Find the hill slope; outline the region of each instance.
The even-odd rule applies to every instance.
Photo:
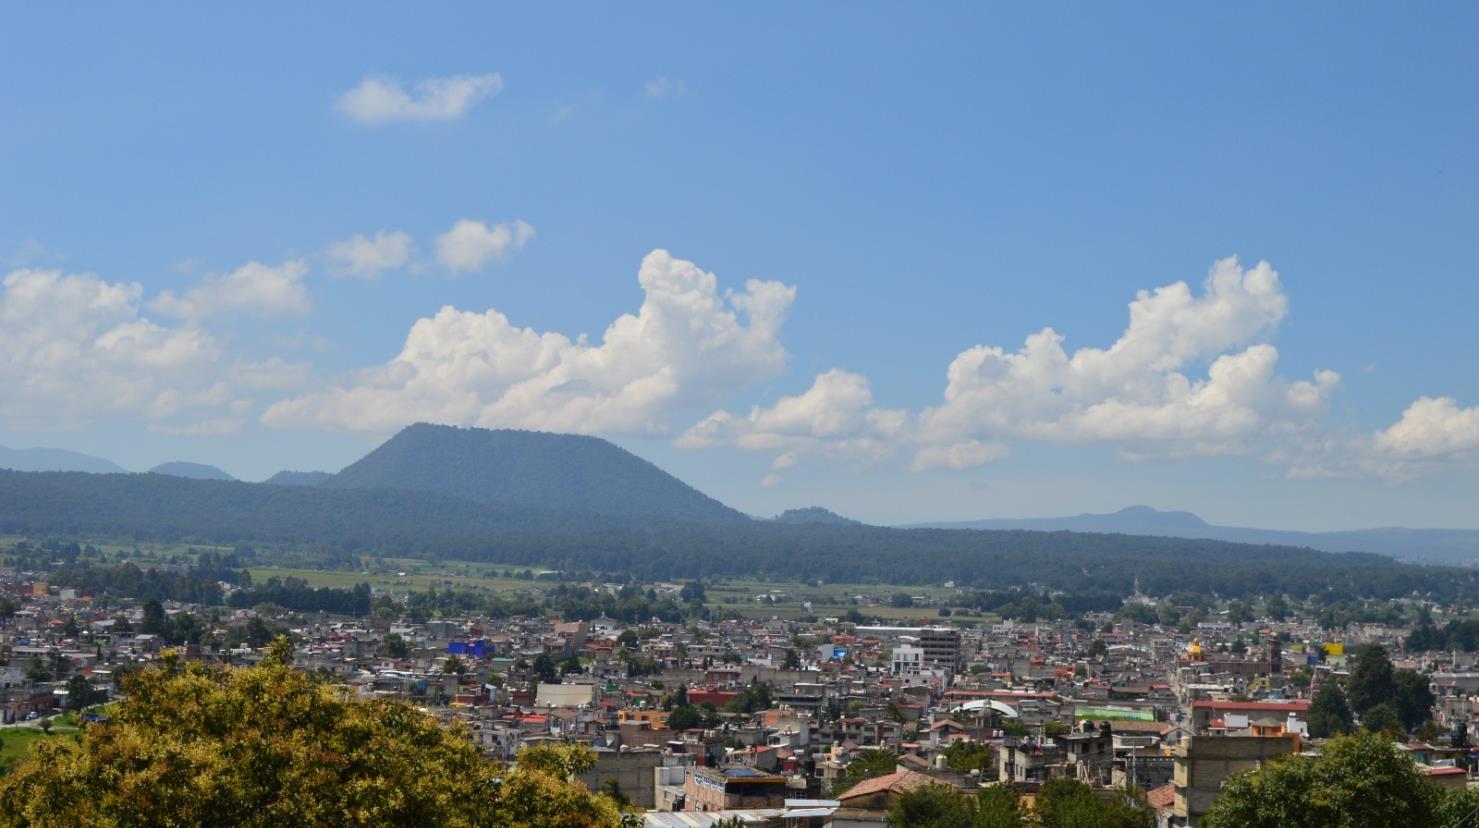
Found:
[[[215,466],[189,462],[173,461],[159,464],[150,469],[149,473],[200,480],[209,480],[232,481],[237,479]]]
[[[862,525],[860,521],[847,518],[822,507],[813,506],[789,509],[776,516],[773,521],[777,523],[794,524],[817,524],[841,526],[849,526]]]
[[[125,473],[125,469],[108,460],[64,449],[46,448],[11,449],[0,445],[0,468],[26,472],[53,471],[71,471],[95,473]]]
[[[297,486],[318,486],[334,477],[333,473],[320,471],[298,471],[284,470],[276,473],[266,480],[266,484]]]
[[[1385,528],[1324,532],[1308,532],[1213,525],[1188,512],[1160,511],[1146,506],[1134,506],[1109,514],[1085,514],[1055,518],[999,519],[922,524],[906,528],[970,529],[1090,532],[1108,532],[1151,536],[1217,540],[1236,543],[1302,546],[1329,552],[1365,552],[1385,555],[1407,560],[1454,564],[1479,564],[1479,530]]]
[[[381,489],[420,491],[493,504],[597,515],[662,518],[700,523],[749,521],[747,517],[695,489],[648,462],[607,441],[592,437],[526,431],[473,429],[419,424],[407,427],[384,444],[322,484],[332,488]]]
[[[1327,593],[1388,599],[1417,592],[1440,599],[1479,599],[1479,570],[1414,566],[1367,554],[1329,554],[1301,548],[1240,545],[1207,540],[1061,532],[906,530],[877,527],[750,521],[692,523],[649,517],[599,515],[484,503],[425,492],[288,486],[190,479],[160,475],[0,472],[0,532],[237,544],[279,543],[356,554],[427,555],[609,573],[625,572],[639,578],[768,577],[904,584],[940,583],[947,580],[978,588],[1036,586],[1112,597],[1129,595],[1137,578],[1146,593],[1164,595],[1180,589],[1225,596],[1255,596],[1277,590],[1298,596]]]

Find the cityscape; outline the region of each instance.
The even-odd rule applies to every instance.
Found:
[[[869,4],[795,6],[602,5],[4,6],[0,173],[0,826],[486,826],[500,828],[1465,828],[1479,825],[1479,287],[1470,248],[1479,228],[1479,8],[1467,5]]]

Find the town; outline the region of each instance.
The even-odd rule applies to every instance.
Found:
[[[64,738],[106,714],[129,674],[174,658],[232,665],[253,665],[279,634],[291,640],[293,666],[357,698],[400,699],[464,732],[488,758],[508,763],[529,747],[575,743],[593,748],[597,761],[579,777],[589,790],[609,795],[650,826],[728,825],[863,826],[888,824],[889,807],[918,788],[944,785],[966,796],[997,787],[1029,801],[1071,781],[1111,805],[1150,811],[1157,826],[1196,826],[1231,777],[1281,755],[1317,751],[1324,739],[1360,726],[1385,735],[1436,786],[1470,785],[1479,687],[1472,629],[1427,600],[1401,600],[1368,619],[1308,611],[1278,595],[1254,603],[1187,596],[1129,596],[1117,607],[1025,620],[969,610],[970,596],[945,584],[916,597],[883,587],[851,597],[847,613],[776,612],[794,598],[780,584],[730,604],[713,600],[702,582],[581,581],[558,571],[510,573],[521,587],[461,592],[454,582],[332,589],[237,577],[234,557],[196,550],[137,563],[74,543],[16,540],[0,551],[0,772],[37,740]]]

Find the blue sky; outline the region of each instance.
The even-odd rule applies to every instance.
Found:
[[[0,274],[0,346],[0,444],[74,447],[140,470],[170,458],[214,463],[247,480],[284,468],[339,468],[412,419],[585,431],[610,437],[736,507],[762,514],[813,503],[876,521],[1061,514],[1141,503],[1192,510],[1218,522],[1315,529],[1394,524],[1479,527],[1479,349],[1472,239],[1479,237],[1479,14],[1472,5],[1274,4],[1218,8],[1165,3],[1133,7],[849,4],[775,8],[448,5],[432,10],[363,5],[83,8],[15,5],[0,13]],[[1188,289],[1147,298],[1142,327],[1126,329],[1138,293],[1181,283]],[[1023,342],[1047,327],[1062,341],[1028,359]],[[615,338],[604,333],[624,313],[635,317]]]

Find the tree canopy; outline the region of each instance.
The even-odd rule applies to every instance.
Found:
[[[588,749],[572,746],[525,751],[515,765],[506,768],[486,759],[465,735],[397,701],[359,701],[286,666],[291,650],[281,638],[260,667],[221,669],[166,658],[166,666],[137,672],[128,678],[125,697],[110,707],[106,723],[86,725],[80,740],[41,740],[0,784],[0,826],[121,825],[350,826],[390,825],[507,826],[534,824],[575,828],[619,825],[616,804],[569,779],[595,761]]]
[[[1447,791],[1427,781],[1410,758],[1401,753],[1388,738],[1377,734],[1360,733],[1332,739],[1317,757],[1293,755],[1272,759],[1258,770],[1232,777],[1201,823],[1208,828],[1405,828],[1418,825],[1457,828],[1479,808],[1479,797],[1465,791]]]

